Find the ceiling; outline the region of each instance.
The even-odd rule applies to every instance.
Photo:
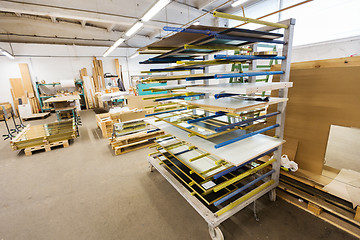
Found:
[[[158,0],[51,0],[30,0],[24,1],[0,0],[0,42],[15,43],[27,43],[77,45],[84,46],[110,46],[143,15]],[[230,7],[232,2],[228,0],[173,0],[170,4],[149,21],[145,23],[141,30],[133,36],[125,41],[120,47],[131,48],[137,48],[145,46],[168,34],[168,32],[161,31],[164,26],[172,26],[179,27],[204,14],[206,15],[199,19],[201,25],[219,25],[211,15],[205,13],[222,4],[222,6],[219,10],[227,12],[235,10]],[[249,0],[247,3],[255,2],[255,0]]]

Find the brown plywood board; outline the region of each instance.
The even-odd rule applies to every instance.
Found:
[[[294,87],[289,90],[289,99],[286,112],[285,129],[285,139],[290,138],[297,139],[299,143],[295,159],[300,168],[316,174],[321,174],[323,167],[328,137],[331,125],[339,125],[349,127],[360,127],[360,83],[359,79],[360,73],[360,57],[334,59],[291,64],[290,81],[294,83]],[[269,112],[274,111],[273,106],[269,106]],[[279,77],[275,76],[273,81],[279,81]],[[273,124],[273,119],[269,119],[269,125]],[[275,66],[273,70],[279,69],[279,66]],[[269,131],[269,136],[275,132]],[[272,94],[276,95],[276,90]],[[351,62],[352,66],[347,65]]]
[[[172,35],[157,42],[151,44],[145,47],[179,47],[184,45],[206,37],[206,35],[202,34],[187,33],[183,32],[179,32],[177,33]],[[204,30],[219,31],[223,31],[227,29],[229,28],[227,28],[204,26],[199,25],[197,26],[192,26],[188,28],[193,29]]]
[[[20,71],[23,83],[24,89],[26,91],[29,93],[33,93],[34,91],[34,90],[31,79],[28,67],[29,66],[25,63],[20,63],[19,66]]]

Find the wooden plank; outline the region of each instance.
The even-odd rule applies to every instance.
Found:
[[[294,84],[294,87],[289,90],[289,100],[287,105],[285,127],[285,139],[288,137],[299,140],[299,144],[295,160],[299,164],[299,168],[321,175],[330,127],[332,125],[337,125],[349,127],[360,127],[360,94],[360,82],[358,77],[360,74],[360,57],[354,57],[349,60],[343,58],[300,63],[293,63],[291,68],[290,79]],[[279,81],[279,76],[274,76],[273,81]],[[272,70],[278,70],[280,66],[276,65]],[[270,125],[274,123],[270,118],[268,124]],[[267,134],[271,135],[275,133],[270,130]],[[269,111],[276,110],[271,105]],[[277,91],[272,92],[276,97]]]
[[[115,59],[115,64],[116,74],[119,78],[120,76],[120,68],[119,59]]]
[[[160,122],[156,122],[152,119],[149,119],[148,122],[152,125],[164,130],[165,133],[170,134],[175,136],[179,139],[187,142],[199,148],[206,152],[208,152],[236,166],[238,166],[247,161],[257,156],[283,144],[285,141],[260,134],[251,137],[217,149],[213,148],[216,144],[232,139],[239,136],[239,132],[235,131],[230,133],[209,139],[204,139],[200,137],[196,136],[189,137],[187,132],[180,129],[162,121]]]
[[[271,97],[269,101],[268,102],[262,101],[255,101],[245,100],[237,98],[228,97],[226,98],[216,99],[212,98],[196,100],[192,101],[185,101],[190,105],[201,107],[204,107],[208,109],[211,109],[215,111],[223,111],[233,113],[238,113],[244,111],[252,110],[258,108],[262,108],[270,106],[268,105],[276,104],[280,102],[284,102],[288,100],[287,99]]]
[[[28,92],[28,94],[30,93],[34,93],[34,90],[30,74],[28,66],[26,63],[18,63],[21,75],[24,88],[24,90]]]
[[[25,91],[23,83],[21,78],[11,78],[9,79],[11,86],[11,87],[13,90],[14,95],[15,99],[22,98],[25,96]]]
[[[49,116],[50,116],[50,112],[47,112],[43,113],[38,113],[34,114],[24,117],[21,118],[26,121],[28,120],[32,120],[40,118],[45,118]]]
[[[351,224],[345,221],[340,219],[333,215],[326,212],[323,212],[318,215],[316,215],[311,211],[307,209],[307,203],[298,200],[298,198],[292,196],[281,190],[277,190],[277,196],[290,203],[312,214],[329,223],[358,238],[360,238],[360,230],[358,227]]]
[[[335,205],[330,202],[326,201],[326,199],[322,199],[300,190],[280,181],[279,188],[304,200],[308,202],[308,209],[310,210],[317,215],[321,214],[322,210],[326,211],[335,215],[360,227],[360,223],[355,220],[354,217],[354,213],[348,211],[343,208],[340,207]]]
[[[145,47],[146,48],[153,48],[151,49],[158,48],[171,48],[183,46],[184,44],[188,44],[197,40],[204,38],[204,34],[190,33],[183,32],[179,32],[177,33],[172,35],[166,38],[164,38],[160,40]],[[197,25],[193,25],[188,28],[192,29],[205,30],[218,31],[223,31],[227,29],[228,28],[214,27]]]
[[[68,96],[52,97],[50,98],[44,101],[44,102],[48,103],[61,102],[73,101],[81,99],[79,95],[66,95]]]
[[[24,63],[20,63],[19,66],[20,72],[22,77],[23,87],[24,85],[24,90],[27,92],[28,96],[32,111],[32,113],[38,113],[39,111],[39,109],[37,105],[37,99],[35,94],[33,85],[30,74],[28,66],[28,64]]]
[[[360,222],[360,206],[357,206],[356,211],[356,213],[354,219],[359,222]]]

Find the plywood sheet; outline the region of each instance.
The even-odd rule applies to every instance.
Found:
[[[299,144],[295,160],[299,164],[299,168],[309,171],[316,174],[321,174],[323,167],[327,142],[330,128],[331,125],[337,125],[360,128],[360,83],[359,79],[360,73],[360,57],[353,57],[346,60],[343,58],[301,63],[293,63],[290,74],[290,81],[294,83],[294,87],[289,90],[289,99],[287,107],[285,125],[285,141],[288,137],[299,140]],[[279,81],[279,76],[274,76],[274,81]],[[272,70],[278,70],[280,66],[275,66]],[[269,125],[274,123],[269,118]],[[274,111],[271,105],[269,111]],[[273,134],[270,130],[268,134]],[[351,62],[352,66],[347,65]]]
[[[263,108],[276,103],[287,101],[287,99],[281,98],[277,98],[273,97],[267,102],[259,101],[245,100],[237,98],[228,97],[226,98],[215,99],[213,98],[203,99],[191,101],[187,101],[188,104],[200,107],[204,107],[208,109],[211,109],[215,111],[223,111],[232,113],[236,113],[244,111],[252,110],[256,108]]]
[[[215,155],[233,165],[238,166],[253,158],[274,148],[284,143],[285,141],[271,137],[260,134],[254,136],[217,149],[214,148],[215,145],[222,142],[233,138],[239,136],[239,132],[232,132],[226,135],[221,135],[221,136],[206,140],[200,137],[196,136],[189,137],[187,132],[162,121],[161,122],[157,122],[153,119],[146,120],[151,124],[161,129],[166,133],[173,135],[180,139],[185,141],[205,151]]]
[[[19,98],[21,98],[25,96],[25,91],[23,83],[21,78],[10,78],[9,80],[11,85],[12,91],[13,89],[14,96],[16,99]]]
[[[25,63],[20,63],[19,66],[20,71],[22,78],[24,89],[26,91],[29,93],[33,93],[34,91],[34,90],[31,79],[28,67],[29,66]]]
[[[44,102],[49,103],[58,102],[73,101],[81,99],[79,95],[68,95],[70,96],[66,96],[54,97],[50,98],[44,101]]]
[[[351,169],[360,172],[360,128],[353,128],[331,125],[326,151],[325,158],[325,164],[330,167],[338,169],[346,168],[344,169]]]
[[[194,41],[204,38],[205,34],[197,34],[191,33],[179,32],[152,44],[151,44],[146,47],[179,47]],[[223,31],[229,28],[214,27],[208,26],[194,25],[196,26],[191,26],[188,28],[193,29],[204,30],[219,31]]]

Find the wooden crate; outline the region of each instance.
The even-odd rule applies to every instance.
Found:
[[[115,152],[115,155],[118,155],[139,149],[153,145],[155,138],[164,134],[165,133],[161,130],[154,131],[154,129],[150,130],[148,130],[127,135],[115,138],[109,141],[112,148]]]

